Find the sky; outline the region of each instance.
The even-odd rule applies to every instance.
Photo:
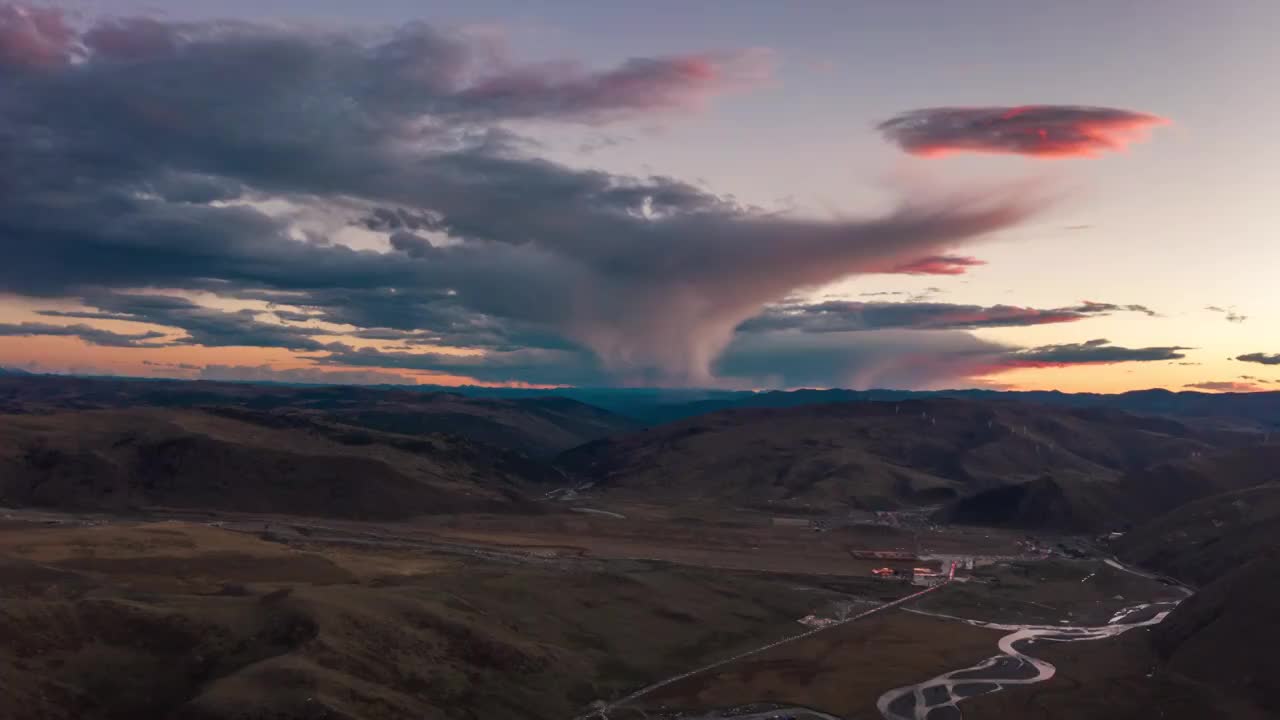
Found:
[[[994,388],[1113,392],[1153,387],[1239,392],[1280,390],[1280,297],[1273,194],[1280,181],[1280,145],[1271,138],[1280,98],[1265,89],[1279,60],[1280,6],[1266,0],[1093,2],[706,2],[225,0],[215,3],[96,0],[0,3],[0,366],[40,372],[300,382],[775,388]]]

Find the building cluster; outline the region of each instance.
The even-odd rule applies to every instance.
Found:
[[[895,579],[909,581],[916,585],[925,586],[932,586],[953,579],[957,565],[954,561],[947,570],[939,570],[927,567],[914,567],[909,570],[889,567],[876,568],[871,571],[874,576],[880,579],[889,580]]]

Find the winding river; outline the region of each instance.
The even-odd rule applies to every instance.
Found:
[[[1009,633],[997,641],[1000,654],[969,667],[951,671],[920,683],[894,689],[882,694],[877,703],[878,710],[886,720],[958,720],[963,717],[958,706],[965,699],[1001,690],[1008,687],[1038,683],[1052,678],[1056,671],[1053,665],[1029,654],[1037,642],[1070,642],[1102,639],[1116,636],[1133,629],[1158,624],[1172,611],[1178,602],[1160,602],[1132,606],[1121,610],[1103,626],[1015,625],[986,622],[915,610],[908,611]]]
[[[1053,665],[1032,655],[1034,644],[1050,642],[1073,642],[1111,638],[1130,630],[1160,624],[1181,600],[1171,600],[1132,605],[1119,610],[1104,625],[1088,626],[995,623],[906,608],[908,612],[1004,632],[997,644],[1000,653],[971,666],[951,671],[922,682],[889,690],[879,697],[876,707],[885,720],[962,720],[959,704],[966,699],[1012,687],[1050,680],[1057,671]],[[779,718],[794,720],[841,720],[836,716],[815,709],[796,706],[767,705],[724,708],[701,715],[679,715],[690,720],[775,720]],[[653,684],[619,700],[598,707],[574,720],[606,718],[608,712],[666,685],[764,651],[785,643],[821,632],[824,628],[814,629],[755,649],[725,660]],[[945,583],[876,607],[838,623],[844,624],[891,607],[898,606],[945,586]],[[1167,584],[1171,581],[1131,568],[1113,559],[1104,562],[1113,568]],[[1186,597],[1193,592],[1184,586],[1172,585]]]

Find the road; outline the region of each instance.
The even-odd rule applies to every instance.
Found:
[[[681,720],[843,720],[842,718],[809,708],[794,706],[773,706],[764,710],[758,710],[746,708],[734,708],[718,710],[704,715],[681,715]]]
[[[1145,572],[1136,568],[1123,564],[1118,560],[1113,558],[1111,559],[1105,559],[1104,563],[1113,568],[1147,579],[1156,581],[1176,588],[1189,598],[1195,592],[1190,588],[1181,584],[1169,577]]]
[[[820,627],[775,641],[695,669],[656,682],[615,701],[596,705],[585,713],[578,716],[573,720],[588,720],[592,718],[608,719],[608,713],[666,686],[694,676],[764,652],[782,645],[815,635],[903,604],[945,587],[950,580],[883,604],[827,626]],[[809,715],[797,715],[798,718],[812,718],[824,720],[840,720],[832,716],[801,708],[793,708],[797,713],[803,712]],[[784,717],[788,714],[783,710],[773,710],[771,714],[745,717]]]

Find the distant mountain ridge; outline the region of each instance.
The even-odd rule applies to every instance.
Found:
[[[1218,426],[1280,432],[1280,391],[1248,393],[1213,393],[1151,389],[1114,394],[1096,393],[1069,393],[1058,391],[1009,391],[978,389],[959,389],[928,391],[883,389],[853,390],[849,389],[744,391],[705,389],[623,388],[563,388],[541,389],[464,387],[434,388],[474,397],[527,397],[552,395],[570,398],[608,410],[646,424],[654,425],[721,410],[737,408],[777,408],[840,403],[877,401],[882,402],[945,397],[974,400],[1018,402],[1064,408],[1105,408],[1146,415],[1159,415]]]
[[[57,376],[42,376],[105,382],[151,381],[158,386],[171,383],[303,390],[325,388],[350,388],[354,391],[382,392],[395,391],[494,399],[566,398],[624,417],[633,424],[656,425],[725,409],[781,407],[872,401],[897,401],[943,397],[977,400],[1020,402],[1057,407],[1079,408],[1090,407],[1115,409],[1137,414],[1166,416],[1216,426],[1280,432],[1280,392],[1216,393],[1165,390],[1157,388],[1113,394],[1051,391],[1012,391],[977,389],[917,390],[876,389],[866,390],[834,389],[812,389],[759,391],[692,388],[571,387],[551,388],[519,388],[476,386],[398,385],[347,385],[175,380],[171,379]],[[0,368],[0,375],[32,375],[24,371]]]
[[[1117,394],[1083,393],[1066,393],[1058,391],[1002,391],[977,389],[928,391],[831,389],[819,390],[772,391],[717,397],[676,405],[660,405],[646,410],[646,414],[656,418],[671,419],[736,407],[784,407],[845,402],[890,401],[943,397],[977,400],[1022,402],[1049,406],[1075,408],[1091,407],[1106,408],[1141,414],[1162,415],[1187,419],[1225,418],[1280,429],[1280,392],[1256,393],[1226,393],[1176,392],[1160,389],[1133,391]]]
[[[1254,421],[1227,417],[1208,422],[1087,405],[1086,400],[1116,396],[958,391],[973,397],[894,391],[804,391],[760,393],[607,389],[580,391],[699,413],[647,429],[627,416],[582,402],[566,393],[531,395],[534,391],[472,395],[405,387],[301,386],[195,381],[32,376],[0,378],[0,418],[57,415],[70,427],[76,411],[155,410],[173,417],[193,411],[236,423],[235,453],[254,444],[247,428],[285,433],[290,443],[318,435],[348,447],[383,445],[438,454],[430,443],[451,444],[469,458],[465,475],[480,477],[499,458],[512,488],[536,489],[546,483],[591,482],[597,491],[657,502],[707,502],[808,511],[930,509],[936,522],[1087,533],[1144,522],[1189,501],[1267,481],[1273,463],[1246,449],[1262,439]],[[56,475],[91,476],[73,453],[55,456]],[[280,460],[290,467],[311,466],[316,452]],[[1127,396],[1167,400],[1184,395],[1155,391]],[[1220,397],[1186,393],[1194,402],[1219,402]],[[1058,405],[1025,401],[1041,397],[1058,398]],[[133,462],[106,452],[120,468]],[[726,401],[738,406],[702,413]],[[52,427],[48,437],[71,438]]]
[[[711,502],[837,512],[846,509],[879,510],[947,505],[937,519],[984,525],[1077,531],[1104,529],[1155,515],[1123,499],[1160,490],[1159,476],[1140,488],[1151,465],[1215,453],[1233,443],[1248,443],[1248,436],[1197,430],[1176,421],[1096,408],[1053,408],[1030,404],[933,397],[893,402],[859,402],[774,408],[738,408],[700,415],[642,431],[605,438],[566,452],[558,460],[565,472],[594,485],[593,491],[672,502]],[[1189,499],[1220,490],[1212,483]],[[1199,476],[1192,476],[1187,488],[1199,488]]]
[[[235,408],[278,415],[323,416],[326,421],[376,431],[415,435],[446,432],[535,457],[547,457],[591,440],[639,427],[632,419],[565,397],[470,397],[454,393],[400,387],[334,386],[301,386],[177,380],[144,380],[55,376],[0,377],[0,412],[21,412],[142,407],[180,408],[209,407]]]

